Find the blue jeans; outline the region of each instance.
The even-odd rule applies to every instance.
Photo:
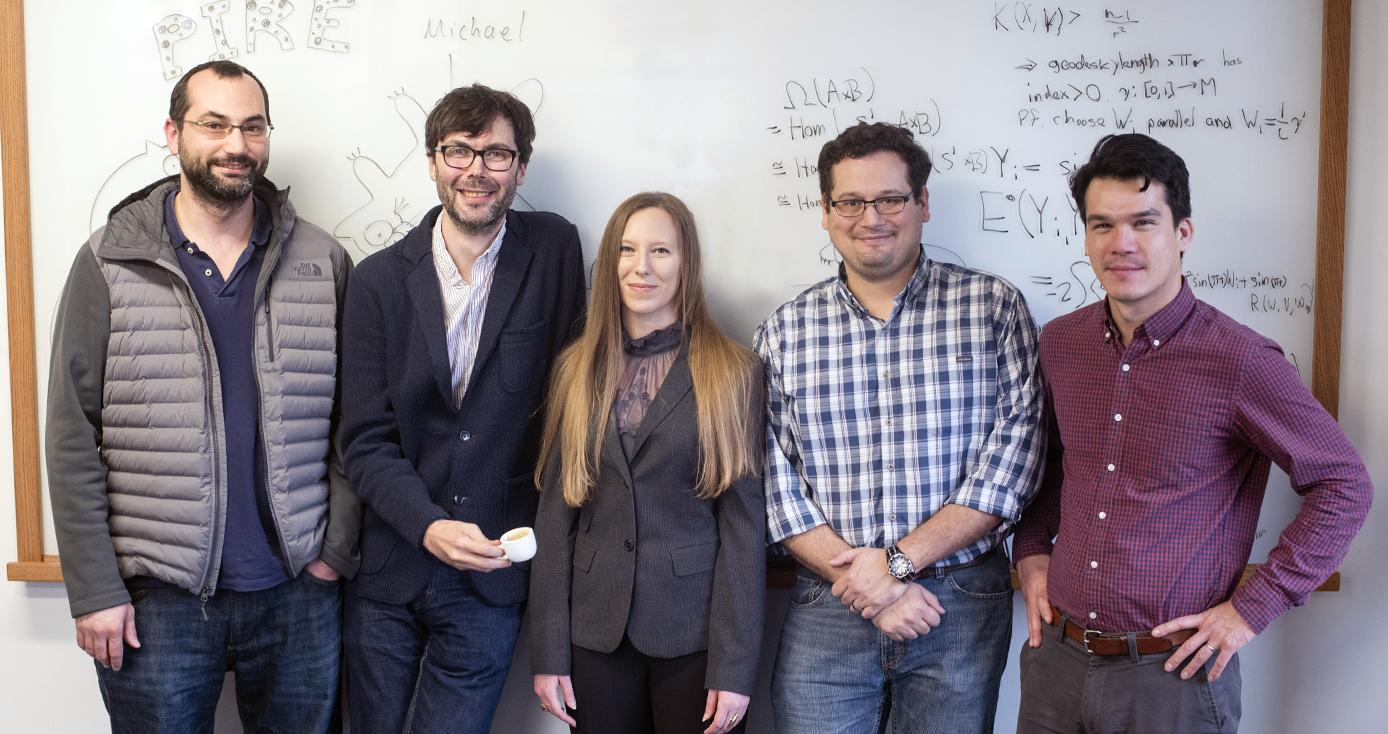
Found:
[[[227,670],[235,672],[237,705],[245,732],[300,734],[328,731],[337,699],[340,654],[341,584],[319,580],[307,572],[269,589],[253,592],[219,591],[204,603],[187,590],[171,588],[131,589],[140,648],[126,647],[122,669],[114,672],[96,664],[100,687],[115,734],[212,733],[217,705]]]
[[[442,732],[488,734],[509,671],[524,605],[493,607],[483,601],[470,582],[468,574],[439,563],[427,587],[407,604],[389,604],[348,592],[345,605],[343,638],[346,653],[351,731],[378,734]]]
[[[946,611],[939,626],[915,640],[895,642],[832,596],[830,583],[801,567],[782,632],[772,684],[772,698],[777,734],[818,734],[883,732],[890,714],[895,732],[992,732],[1000,683],[1011,639],[1012,591],[1007,557],[997,549],[977,565],[940,572],[915,581],[936,596]]]

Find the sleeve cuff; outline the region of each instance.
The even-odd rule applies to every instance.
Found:
[[[319,559],[323,560],[328,566],[348,580],[352,579],[357,573],[360,563],[360,558],[347,556],[338,553],[325,542],[320,549]]]
[[[1045,536],[1045,530],[1035,525],[1024,522],[1017,524],[1017,529],[1014,535],[1012,559],[1014,564],[1019,561],[1028,557],[1038,555],[1052,555],[1054,547],[1050,538]]]
[[[1260,574],[1255,573],[1247,582],[1235,591],[1230,601],[1234,608],[1256,634],[1260,634],[1268,625],[1288,608],[1284,595],[1263,578]]]
[[[84,615],[103,610],[120,606],[131,602],[130,594],[123,585],[120,589],[104,593],[94,597],[90,597],[70,603],[71,616],[75,619]]]

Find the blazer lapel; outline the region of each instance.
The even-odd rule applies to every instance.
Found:
[[[528,242],[525,222],[508,210],[505,236],[502,242],[487,303],[472,370],[468,385],[472,384],[496,346],[500,333],[518,293],[533,256],[533,249]]]
[[[616,429],[615,413],[609,417],[603,437],[602,455],[604,460],[612,463],[619,471],[628,489],[632,488],[633,483],[628,462],[621,445],[619,436]]]
[[[431,252],[418,260],[415,267],[406,278],[406,287],[419,321],[430,359],[433,364],[437,384],[445,403],[456,410],[453,395],[450,360],[447,350],[446,327],[441,293]]]
[[[692,376],[688,363],[688,340],[680,348],[680,353],[672,364],[651,404],[648,408],[638,428],[635,438],[632,455],[636,456],[654,430],[684,398],[692,389]]]

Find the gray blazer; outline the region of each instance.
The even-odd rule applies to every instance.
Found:
[[[559,482],[557,450],[546,468],[535,528],[539,548],[532,567],[530,601],[532,674],[571,674],[571,644],[607,654],[617,649],[625,633],[642,654],[667,659],[708,649],[705,688],[753,694],[764,618],[766,515],[761,473],[741,477],[714,501],[695,496],[698,461],[696,404],[685,346],[673,364],[637,431],[632,461],[628,464],[611,418],[605,431],[597,486],[589,502],[577,510],[566,505]],[[758,424],[765,422],[760,399],[748,408],[757,411]]]

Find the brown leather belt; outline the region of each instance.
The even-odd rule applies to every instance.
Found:
[[[1120,655],[1129,655],[1129,635],[1125,633],[1107,633],[1086,629],[1072,621],[1051,603],[1053,626],[1059,626],[1063,622],[1065,636],[1083,645],[1086,651],[1092,654],[1105,656]],[[1195,633],[1192,629],[1180,629],[1160,638],[1151,636],[1150,632],[1136,633],[1135,639],[1138,655],[1158,654],[1169,651],[1183,643]]]

